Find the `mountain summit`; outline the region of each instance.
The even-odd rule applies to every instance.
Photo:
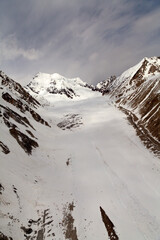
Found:
[[[30,90],[38,97],[42,96],[47,99],[53,97],[53,94],[62,95],[67,98],[73,99],[78,98],[78,99],[85,98],[89,97],[96,89],[95,87],[84,82],[79,78],[73,78],[71,79],[64,77],[57,73],[52,74],[42,73],[38,73],[33,79],[27,86],[29,90],[30,92]]]
[[[141,85],[144,81],[152,77],[157,76],[160,74],[160,57],[153,57],[149,58],[145,57],[139,63],[125,71],[118,77],[117,78],[114,76],[108,79],[97,84],[97,87],[103,94],[108,93],[115,89],[115,92],[117,92],[116,96],[118,97],[118,89],[120,86],[121,91],[124,84],[124,88],[125,92],[129,90],[133,85],[137,87]]]

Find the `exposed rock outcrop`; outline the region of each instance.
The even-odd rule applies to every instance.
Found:
[[[0,71],[0,94],[1,98],[0,111],[0,119],[2,124],[9,128],[9,132],[11,136],[15,138],[17,142],[23,149],[27,154],[31,154],[34,148],[38,147],[38,143],[35,140],[35,134],[32,132],[36,130],[32,123],[35,121],[44,125],[49,126],[48,122],[43,119],[37,112],[38,108],[40,107],[40,103],[29,94],[20,84],[16,82]],[[0,146],[3,153],[8,154],[10,151],[8,146],[1,141],[0,142]]]
[[[6,154],[8,154],[10,151],[8,147],[2,142],[0,140],[0,147],[2,152]]]
[[[132,112],[136,116],[137,120],[135,123],[137,126],[141,126],[146,129],[149,136],[150,134],[150,139],[153,138],[154,143],[156,140],[159,150],[160,148],[160,59],[156,57],[150,58],[144,58],[140,63],[124,72],[120,77],[112,79],[114,81],[108,80],[99,86],[101,91],[103,95],[108,94],[112,100],[119,108],[124,109],[127,114],[127,111]]]

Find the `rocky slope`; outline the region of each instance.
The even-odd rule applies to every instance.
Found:
[[[135,66],[131,68],[126,71],[119,77],[110,79],[101,83],[97,86],[103,94],[108,94],[114,103],[122,110],[127,114],[130,121],[134,126],[137,130],[138,135],[142,138],[144,138],[144,141],[149,148],[154,148],[155,152],[160,148],[159,141],[160,143],[160,58],[153,57],[151,58],[145,58],[141,61]],[[143,137],[146,135],[147,139]],[[150,144],[151,141],[154,144]]]
[[[38,141],[36,137],[35,138],[36,133],[36,129],[32,124],[33,120],[42,124],[49,126],[49,124],[37,113],[37,109],[40,107],[40,103],[29,94],[21,85],[10,78],[2,72],[0,72],[0,99],[1,97],[0,106],[0,114],[1,130],[5,133],[7,128],[9,133],[16,141],[19,145],[27,154],[31,154],[32,150],[38,146]],[[7,155],[10,151],[10,140],[6,145],[6,138],[4,138],[3,133],[1,133],[0,146],[0,150]]]

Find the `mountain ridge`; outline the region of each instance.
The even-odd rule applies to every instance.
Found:
[[[0,74],[0,86],[1,84],[0,91],[1,100],[0,109],[0,113],[1,125],[3,125],[3,128],[7,127],[9,132],[26,153],[31,154],[33,148],[39,147],[34,134],[35,129],[31,123],[31,119],[44,125],[49,126],[49,124],[37,113],[37,109],[40,107],[40,103],[29,94],[21,85],[10,78],[1,71]],[[9,147],[5,144],[1,138],[1,142],[0,146],[2,150],[7,154],[10,152]],[[25,130],[22,128],[26,128]]]
[[[92,91],[96,91],[98,89],[92,85],[90,85],[83,81],[79,78],[67,78],[57,73],[49,74],[39,72],[41,73],[36,74],[32,81],[28,84],[26,89],[33,92],[31,93],[36,95],[35,96],[41,95],[47,98],[47,96],[55,94],[66,96],[67,98],[74,99],[85,96],[85,91],[86,93],[86,97],[88,97]]]
[[[26,107],[26,103],[32,105],[32,107],[37,108],[40,104],[49,106],[55,104],[55,101],[64,100],[79,100],[98,95],[98,94],[102,93],[102,95],[108,95],[111,100],[117,107],[125,112],[129,116],[131,112],[134,116],[131,120],[136,119],[133,126],[137,126],[137,129],[144,128],[144,132],[147,132],[149,138],[152,137],[151,142],[155,142],[157,146],[156,149],[159,148],[160,134],[160,125],[159,123],[160,119],[159,115],[160,100],[159,102],[160,94],[160,89],[159,85],[160,79],[160,57],[153,57],[149,58],[145,57],[139,63],[122,73],[119,77],[113,76],[104,81],[97,84],[96,86],[90,85],[78,78],[66,78],[58,73],[50,74],[39,72],[28,85],[24,88],[18,83],[16,83],[1,71],[0,74],[3,86],[8,86],[8,89],[14,89],[16,96],[22,99],[15,100],[8,91],[2,93],[2,99],[11,103],[22,112],[29,111],[32,116],[36,120],[43,122],[47,125],[46,121],[41,120],[40,116],[34,113],[34,111]],[[152,144],[147,143],[147,147],[152,148]],[[139,135],[146,135],[144,133]]]
[[[156,57],[150,58],[145,58],[141,60],[138,64],[122,73],[119,77],[115,78],[111,81],[110,79],[100,83],[98,86],[103,95],[108,95],[115,105],[122,110],[128,115],[126,116],[134,115],[131,121],[138,130],[143,128],[142,132],[137,135],[143,135],[143,139],[145,135],[149,136],[142,142],[146,142],[147,147],[151,149],[154,148],[154,152],[156,153],[160,147],[159,143],[160,141],[160,83],[160,58]],[[153,147],[151,142],[154,142],[155,147]]]
[[[156,137],[151,136],[158,133],[159,121],[159,73],[151,66],[144,65],[143,70],[149,69],[145,79],[141,76],[146,71],[131,70],[120,77],[111,77],[103,84],[93,88],[77,79],[71,80],[73,88],[70,92],[67,80],[58,74],[54,75],[53,81],[59,79],[63,86],[58,86],[58,81],[54,86],[59,92],[54,93],[54,87],[50,94],[47,90],[48,86],[35,94],[29,87],[25,88],[0,71],[0,121],[1,125],[0,144],[0,202],[1,206],[0,217],[0,240],[15,240],[19,239],[32,240],[51,240],[55,239],[76,240],[89,240],[106,239],[133,240],[158,239],[160,235],[160,205],[160,184],[159,179],[160,167],[158,157],[159,150]],[[142,141],[148,144],[146,149]],[[63,90],[69,91],[69,96]],[[152,150],[155,154],[151,152],[147,148]]]

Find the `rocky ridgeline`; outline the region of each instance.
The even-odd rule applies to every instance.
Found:
[[[38,144],[33,132],[35,132],[35,128],[31,124],[29,119],[33,119],[38,122],[47,126],[50,125],[35,111],[41,104],[29,94],[21,85],[10,78],[2,72],[0,72],[0,90],[1,98],[0,111],[0,115],[1,123],[4,123],[12,137],[14,137],[17,142],[23,149],[27,154],[32,154],[32,149],[38,147]],[[0,148],[3,153],[8,154],[10,151],[8,146],[1,139],[0,144]],[[25,132],[20,129],[19,125],[21,125],[25,128]],[[26,117],[26,112],[30,113],[30,117]]]
[[[126,71],[119,77],[112,77],[101,83],[97,85],[99,89],[103,95],[108,94],[112,100],[121,110],[127,114],[128,118],[134,127],[135,127],[138,134],[148,148],[152,149],[156,153],[158,153],[160,148],[160,114],[159,110],[160,106],[160,57],[153,57],[151,58],[144,58],[140,63]]]

